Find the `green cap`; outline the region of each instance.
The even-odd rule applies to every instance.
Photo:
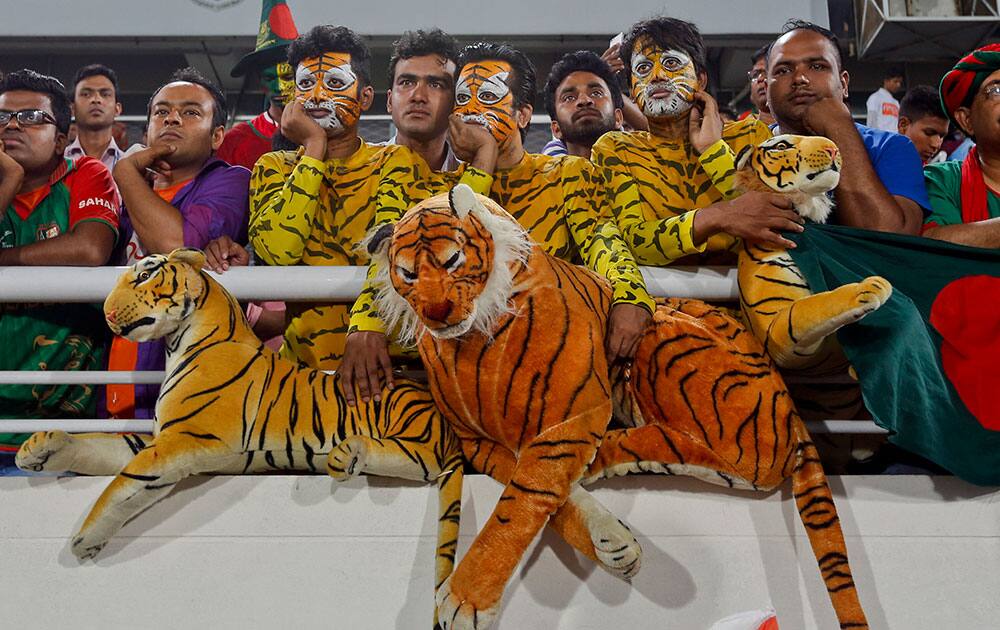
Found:
[[[245,75],[250,70],[261,69],[278,63],[286,59],[288,46],[299,34],[294,23],[291,12],[284,0],[264,0],[260,22],[260,26],[254,51],[242,57],[231,72],[231,76],[238,77]]]

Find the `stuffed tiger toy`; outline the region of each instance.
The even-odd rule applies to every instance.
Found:
[[[97,434],[72,436],[62,432],[35,433],[21,448],[15,460],[22,469],[117,475],[97,501],[72,542],[72,552],[80,558],[94,557],[124,523],[167,494],[185,476],[204,473],[239,474],[272,470],[316,471],[323,467],[336,479],[343,480],[363,472],[438,483],[440,499],[436,582],[438,586],[451,571],[457,542],[462,482],[462,457],[456,436],[448,429],[424,385],[401,379],[377,401],[350,407],[345,401],[337,376],[302,367],[278,357],[253,335],[236,300],[202,268],[206,258],[199,250],[177,249],[168,256],[151,255],[136,263],[122,275],[103,305],[107,322],[114,332],[137,342],[166,337],[166,375],[156,406],[155,436]]]
[[[462,185],[413,207],[397,224],[381,227],[367,242],[378,271],[380,313],[419,349],[437,405],[458,434],[470,465],[506,484],[496,508],[453,573],[438,592],[438,619],[445,629],[487,628],[498,613],[505,585],[529,545],[547,520],[575,547],[594,558],[598,541],[620,541],[618,572],[628,578],[638,569],[639,549],[627,528],[596,502],[579,483],[642,470],[689,475],[729,487],[768,490],[791,476],[797,505],[840,623],[843,628],[868,628],[855,588],[832,496],[816,452],[778,374],[757,339],[732,318],[699,301],[670,300],[657,308],[653,322],[640,340],[632,366],[611,384],[603,344],[612,294],[607,281],[588,270],[546,255],[499,205]],[[613,408],[628,410],[628,429],[608,430]]]
[[[787,251],[776,247],[743,242],[738,264],[738,280],[741,308],[749,328],[761,341],[778,366],[806,374],[821,376],[841,373],[847,368],[847,361],[832,334],[845,325],[859,320],[885,303],[893,291],[888,281],[876,276],[826,292],[813,294]],[[832,201],[827,195],[839,183],[841,158],[833,141],[821,136],[778,135],[755,146],[746,146],[737,157],[736,187],[740,192],[757,191],[777,193],[789,196],[800,216],[818,223],[825,223],[831,211]]]

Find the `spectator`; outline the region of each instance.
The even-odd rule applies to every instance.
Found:
[[[284,107],[293,90],[294,79],[292,69],[286,61],[288,44],[299,35],[285,0],[264,0],[260,26],[254,51],[242,57],[230,73],[232,77],[241,77],[249,73],[259,74],[264,88],[268,106],[266,110],[248,122],[235,124],[227,133],[215,156],[233,165],[239,165],[251,170],[260,156],[272,150],[272,140],[278,129]]]
[[[415,190],[413,184],[432,175],[428,163],[404,146],[369,146],[358,134],[360,116],[373,102],[370,53],[362,38],[346,27],[327,25],[315,27],[289,45],[289,63],[295,70],[295,95],[282,116],[281,135],[301,147],[301,151],[277,151],[263,155],[256,166],[252,176],[250,236],[255,254],[268,265],[366,265],[369,259],[357,246],[382,212],[395,217],[430,192]],[[344,375],[342,385],[350,403],[355,401],[354,374],[371,367],[374,380],[382,369],[384,381],[391,386],[391,365],[382,325],[373,311],[362,309],[352,320],[349,306],[330,304],[290,305],[282,355],[315,368],[337,369]],[[367,377],[361,395],[368,400]],[[370,393],[380,399],[380,386]],[[369,305],[371,293],[363,295]]]
[[[621,92],[616,79],[607,63],[595,53],[581,50],[564,56],[552,67],[544,88],[545,105],[549,116],[553,137],[563,141],[567,154],[590,159],[592,145],[606,132],[621,129],[623,118],[622,109],[624,105]]]
[[[114,177],[123,198],[122,231],[125,247],[119,256],[119,263],[129,265],[149,254],[166,254],[179,247],[203,248],[213,239],[226,235],[239,242],[246,242],[249,171],[241,166],[231,166],[212,155],[223,141],[226,105],[223,93],[192,67],[178,71],[150,97],[147,113],[147,147],[140,147],[121,159],[114,170]],[[165,364],[164,346],[161,340],[134,345],[124,338],[115,338],[112,345],[111,369],[162,370]],[[154,385],[114,385],[108,387],[108,410],[113,415],[132,415],[142,418],[152,417],[159,388]]]
[[[752,193],[743,197],[739,210],[723,199],[731,192],[736,150],[770,137],[770,130],[755,117],[723,126],[715,100],[705,90],[708,81],[704,42],[696,26],[678,19],[662,17],[638,23],[627,34],[621,48],[622,62],[630,71],[630,84],[633,98],[648,120],[650,132],[612,132],[603,136],[593,147],[593,160],[609,187],[610,204],[625,240],[640,264],[665,265],[685,257],[708,252],[722,261],[734,259],[735,235],[785,245],[777,231],[797,228],[797,216],[786,201],[775,196]],[[699,256],[699,263],[714,260]]]
[[[100,160],[110,172],[124,153],[112,135],[116,117],[121,114],[122,106],[118,99],[118,80],[115,72],[109,67],[98,64],[81,67],[74,76],[72,109],[77,129],[77,136],[65,150],[65,157],[73,159],[86,155]]]
[[[948,133],[949,125],[948,117],[942,108],[938,90],[931,86],[919,85],[911,89],[901,101],[898,133],[907,137],[913,142],[924,164],[935,162],[944,161],[945,156],[941,149],[942,142]]]
[[[454,97],[454,76],[457,57],[457,46],[454,39],[439,29],[407,31],[395,42],[389,68],[389,89],[387,93],[387,112],[391,115],[396,131],[389,144],[406,146],[421,156],[434,171],[454,171],[459,163],[447,141],[448,122]]]
[[[895,132],[898,126],[900,102],[893,96],[900,91],[903,85],[904,78],[902,68],[892,67],[884,74],[882,85],[878,90],[870,95],[866,103],[867,114],[866,125],[871,128]]]
[[[84,155],[74,161],[63,157],[72,113],[65,87],[58,80],[29,70],[21,70],[7,74],[0,82],[0,204],[5,209],[0,221],[0,266],[25,265],[62,265],[95,266],[107,263],[117,235],[120,201],[109,171],[99,160]],[[0,339],[4,340],[0,358],[0,370],[78,370],[102,368],[108,331],[99,306],[79,304],[44,305],[0,303]],[[26,386],[0,384],[0,417],[41,417],[64,416],[93,417],[95,407],[92,387],[83,385]],[[14,450],[28,435],[0,434],[0,450]]]
[[[1000,44],[990,44],[975,51],[960,60],[941,82],[941,101],[952,121],[976,143],[962,162],[951,161],[930,165],[924,170],[932,209],[924,228],[924,236],[972,246],[995,248],[1000,247]]]
[[[774,125],[774,118],[767,103],[767,82],[766,59],[769,45],[765,45],[755,51],[751,58],[752,67],[748,74],[750,86],[749,93],[751,102],[753,106],[753,112],[760,121],[767,125]]]
[[[842,173],[835,195],[836,204],[830,222],[859,228],[915,234],[919,231],[925,210],[929,208],[920,159],[912,143],[895,132],[882,131],[854,123],[847,105],[849,76],[843,68],[837,38],[828,30],[808,22],[791,21],[785,25],[785,32],[771,46],[768,56],[768,102],[777,122],[779,132],[803,135],[822,135],[834,141],[840,150],[843,160]]]

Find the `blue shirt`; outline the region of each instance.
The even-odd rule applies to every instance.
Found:
[[[915,147],[910,139],[898,133],[876,129],[855,123],[869,156],[872,165],[880,180],[890,194],[907,198],[918,204],[926,217],[930,212],[930,203],[925,184],[922,161]]]

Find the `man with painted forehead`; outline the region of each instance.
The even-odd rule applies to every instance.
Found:
[[[524,54],[506,45],[480,42],[464,48],[459,57],[454,111],[450,131],[451,143],[458,157],[466,161],[475,159],[480,168],[490,173],[490,178],[475,180],[474,191],[494,199],[527,229],[532,239],[552,255],[589,266],[611,282],[614,294],[607,338],[608,360],[614,362],[630,358],[639,335],[651,316],[653,302],[647,292],[635,261],[603,209],[606,203],[605,184],[589,160],[573,156],[553,156],[526,153],[523,142],[531,117],[536,89],[535,68]]]
[[[277,151],[264,154],[254,168],[250,184],[251,198],[250,239],[257,256],[269,265],[367,265],[368,259],[355,248],[373,223],[378,208],[404,210],[419,200],[409,198],[409,186],[415,169],[430,170],[403,147],[369,145],[357,135],[361,113],[369,108],[374,97],[370,81],[370,52],[359,36],[345,27],[326,25],[315,27],[289,44],[288,63],[294,70],[294,99],[285,106],[281,118],[281,134],[301,147],[295,151]],[[281,354],[315,368],[337,369],[344,355],[349,325],[349,306],[328,304],[289,305],[288,322]]]
[[[707,80],[704,43],[695,25],[672,18],[657,18],[635,24],[624,39],[620,54],[629,74],[632,97],[649,121],[649,132],[609,132],[595,143],[591,157],[606,180],[611,194],[610,203],[622,234],[640,264],[665,265],[689,256],[707,254],[694,259],[700,262],[722,262],[729,258],[737,237],[788,247],[789,243],[778,232],[798,229],[798,218],[787,201],[775,195],[751,193],[741,196],[738,209],[725,199],[732,194],[735,153],[745,146],[771,137],[768,127],[754,117],[723,125],[714,99],[705,91]]]

